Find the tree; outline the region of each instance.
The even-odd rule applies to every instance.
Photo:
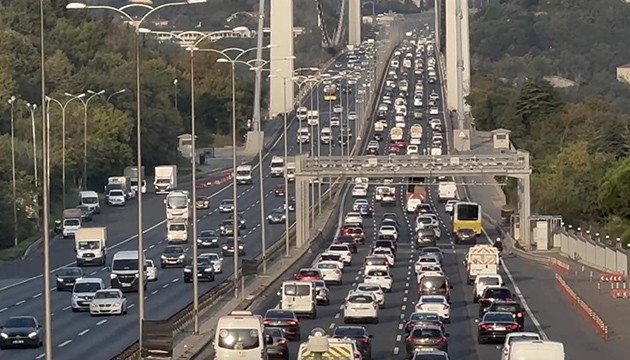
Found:
[[[521,87],[519,96],[514,107],[515,114],[528,132],[530,130],[533,122],[546,120],[547,117],[555,112],[561,107],[562,103],[556,91],[545,81],[528,81]]]
[[[617,216],[624,219],[630,219],[630,160],[625,160],[605,175],[600,184],[598,194],[598,203],[601,209],[605,211],[607,214]]]

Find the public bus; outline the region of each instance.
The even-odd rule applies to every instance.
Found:
[[[472,202],[457,202],[454,207],[453,218],[453,232],[455,233],[462,229],[472,229],[477,235],[481,235],[482,231],[482,210],[479,204]]]
[[[329,84],[324,87],[324,100],[327,101],[336,101],[337,99],[337,95],[338,91],[337,86],[333,84]]]

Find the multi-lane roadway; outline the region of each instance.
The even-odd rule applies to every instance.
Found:
[[[70,308],[71,293],[57,292],[54,288],[46,290],[52,292],[53,345],[54,359],[109,359],[137,340],[137,294],[128,293],[129,314],[119,317],[92,317],[87,313],[73,313]],[[0,318],[5,319],[11,316],[28,315],[43,319],[43,300],[42,260],[40,255],[26,261],[6,264],[1,267],[0,294]],[[149,283],[145,296],[145,319],[166,319],[192,302],[192,286],[182,282],[183,269],[158,269],[158,281]],[[106,209],[88,226],[104,226],[108,228],[109,252],[111,258],[116,251],[137,249],[136,205],[132,202],[122,209]],[[252,185],[238,187],[238,209],[243,212],[247,223],[247,229],[241,236],[245,243],[248,258],[254,258],[261,253],[259,178],[256,169]],[[166,243],[165,208],[162,197],[149,194],[145,197],[143,222],[146,257],[158,262],[162,250]],[[222,187],[198,190],[198,196],[208,196],[211,202],[211,210],[198,210],[198,230],[217,229],[225,216],[218,213],[216,207],[223,198],[231,198],[231,184]],[[266,155],[262,162],[266,214],[283,204],[284,197],[275,197],[274,190],[277,185],[283,184],[283,178],[271,178],[268,171],[272,155],[284,155],[284,142],[281,134]],[[74,265],[73,240],[56,239],[51,246],[52,267],[56,269]],[[40,359],[44,357],[42,349],[17,349],[0,351],[0,359]],[[200,283],[200,292],[205,293],[232,274],[232,258],[224,258],[223,274],[218,274],[215,283]],[[300,152],[296,137],[299,121],[291,121],[286,133],[288,137],[288,155],[296,155]],[[279,240],[285,228],[283,224],[266,225],[267,247]],[[109,274],[106,267],[86,267],[86,276],[103,278],[109,284]],[[328,145],[320,145],[321,153],[338,155],[341,149],[335,141]],[[344,95],[340,94],[339,101],[349,104],[349,111],[354,111],[355,99],[354,94]],[[326,120],[329,116],[326,107],[322,106],[321,117]],[[311,96],[322,98],[320,86]],[[315,128],[312,141],[317,141],[319,131]],[[308,144],[302,147],[303,152],[310,152],[311,148]],[[201,252],[219,252],[221,249],[208,249]],[[338,134],[338,128],[333,128],[335,140]],[[322,191],[327,190],[327,185],[322,183]],[[353,146],[354,136],[349,145]],[[304,103],[310,104],[308,97]],[[348,128],[353,129],[351,122]]]

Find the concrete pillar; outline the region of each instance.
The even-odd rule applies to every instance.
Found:
[[[348,45],[352,45],[357,46],[361,43],[361,27],[362,23],[361,6],[361,0],[349,0],[349,4],[348,8],[349,14],[348,18],[349,20],[349,29],[348,34],[349,36]]]
[[[445,12],[446,27],[445,25],[446,37],[445,51],[444,55],[446,59],[446,87],[447,93],[445,94],[446,98],[447,110],[457,110],[457,89],[458,91],[457,77],[457,14],[456,1],[446,1],[445,9],[441,9]]]
[[[463,33],[462,36],[462,53],[464,70],[463,75],[464,96],[469,96],[471,89],[471,76],[470,57],[469,34],[469,8],[468,4],[469,0],[461,0],[462,6],[462,24],[461,28]]]
[[[294,56],[293,17],[293,0],[274,0],[270,2],[271,4],[270,18],[271,40],[270,59],[280,59]],[[294,60],[275,60],[270,63],[270,103],[269,113],[272,117],[292,110],[294,99],[294,83],[290,80],[293,76]],[[286,103],[284,97],[284,79],[287,79],[286,90]]]
[[[519,242],[528,249],[531,248],[531,226],[530,222],[531,212],[531,195],[530,176],[528,175],[518,179],[519,212]]]
[[[441,51],[441,40],[440,38],[442,30],[441,29],[441,13],[443,10],[441,4],[443,3],[439,0],[435,0],[435,15],[434,22],[435,22],[434,26],[435,36],[435,44],[436,52]]]

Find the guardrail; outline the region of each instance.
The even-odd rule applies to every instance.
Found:
[[[594,311],[577,295],[560,275],[556,273],[555,278],[557,286],[562,290],[562,292],[567,298],[579,311],[582,316],[591,323],[597,332],[604,340],[608,341],[608,327],[596,312]]]

